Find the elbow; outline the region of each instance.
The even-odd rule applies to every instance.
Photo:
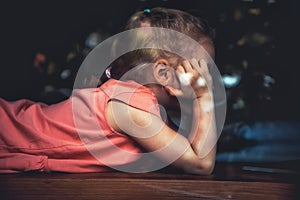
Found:
[[[186,173],[201,175],[209,175],[213,173],[215,165],[215,151],[211,151],[211,153],[205,157],[204,158],[200,158],[192,151],[186,151],[184,155],[178,160],[177,161],[176,165],[183,169]]]
[[[202,160],[198,162],[197,163],[197,164],[191,167],[185,169],[185,172],[188,173],[200,175],[210,175],[212,174],[214,170],[215,162],[212,160]]]
[[[203,171],[203,175],[210,175],[212,174],[214,170],[215,162],[211,160],[207,161],[206,161],[202,164],[201,168]]]

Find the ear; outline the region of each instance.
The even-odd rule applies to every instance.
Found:
[[[174,72],[173,74],[174,69],[170,67],[170,63],[165,59],[160,59],[156,61],[153,68],[153,74],[154,78],[159,84],[164,86],[171,85],[171,83],[174,77],[173,78]]]

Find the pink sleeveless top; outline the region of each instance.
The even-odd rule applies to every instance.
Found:
[[[98,88],[76,89],[70,98],[57,104],[49,105],[34,102],[27,100],[19,100],[14,102],[10,102],[0,99],[0,172],[4,173],[28,171],[35,170],[43,172],[55,171],[64,172],[98,172],[111,170],[110,166],[122,165],[139,159],[139,154],[142,150],[129,136],[115,131],[110,126],[106,118],[107,104],[110,100],[114,99],[125,103],[131,106],[153,114],[160,117],[159,107],[155,95],[147,88],[140,85],[133,81],[123,82],[111,79]]]

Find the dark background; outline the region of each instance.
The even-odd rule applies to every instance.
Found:
[[[22,98],[26,98],[37,101],[44,101],[41,97],[46,85],[52,85],[54,89],[63,88],[71,88],[72,85],[59,78],[59,73],[66,64],[65,59],[68,53],[78,45],[83,49],[85,40],[89,34],[95,31],[101,31],[111,35],[119,32],[126,19],[137,10],[158,6],[162,6],[181,9],[206,18],[211,26],[215,28],[216,32],[215,44],[216,48],[216,63],[220,70],[221,74],[230,73],[237,71],[243,75],[240,83],[236,88],[227,89],[228,95],[228,104],[227,121],[248,121],[281,119],[288,120],[299,120],[299,72],[298,51],[299,4],[294,1],[287,1],[271,0],[267,1],[235,0],[220,1],[214,0],[205,1],[197,0],[182,1],[177,0],[161,1],[116,0],[104,1],[53,1],[21,0],[19,1],[0,1],[0,47],[1,51],[0,74],[0,97],[10,100],[16,100]],[[32,65],[37,53],[41,53],[47,57],[47,62],[55,63],[54,73],[50,74],[45,71],[40,71]],[[264,88],[261,74],[269,75],[276,81],[270,88]],[[268,39],[261,43],[256,37],[251,38],[256,32]],[[233,109],[233,104],[242,99],[243,107]],[[246,43],[238,46],[238,40],[246,37]],[[75,65],[80,65],[81,57]]]

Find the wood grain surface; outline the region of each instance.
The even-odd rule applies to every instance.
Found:
[[[68,199],[104,199],[108,200],[113,199],[253,199],[255,200],[262,199],[266,200],[271,199],[297,199],[297,179],[298,174],[276,174],[242,171],[239,165],[228,164],[224,165],[218,164],[214,173],[209,176],[200,176],[185,174],[174,171],[162,171],[153,173],[133,174],[117,172],[101,173],[70,174],[62,173],[51,173],[47,174],[35,173],[7,174],[0,174],[0,199],[25,199],[32,200],[51,199],[49,200]]]

